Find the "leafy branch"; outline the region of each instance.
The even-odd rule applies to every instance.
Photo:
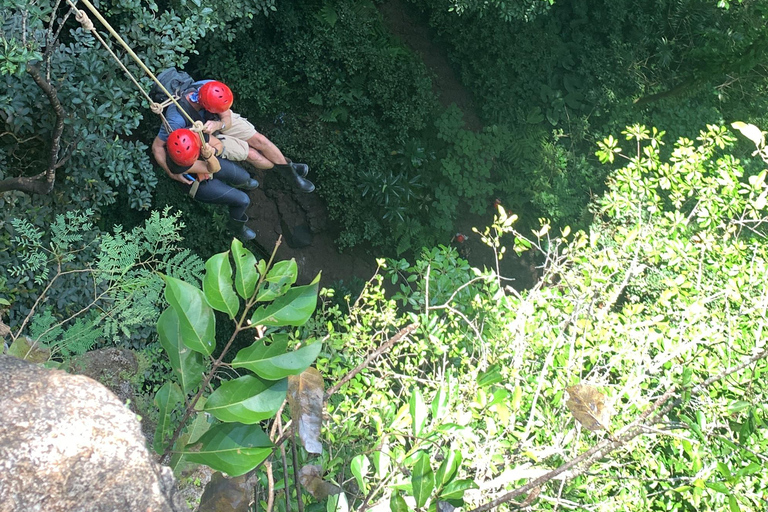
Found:
[[[606,438],[587,451],[534,480],[489,502],[470,510],[469,512],[486,512],[527,493],[531,493],[551,481],[559,475],[577,466],[582,465],[571,473],[570,477],[574,478],[587,472],[591,465],[645,432],[647,427],[662,422],[665,416],[675,407],[684,402],[684,392],[690,392],[690,397],[702,394],[713,384],[737,372],[758,361],[768,357],[768,349],[761,351],[737,365],[733,366],[695,386],[687,386],[679,388],[673,385],[657,399],[633,422],[625,427],[612,438]],[[523,508],[521,503],[517,508]]]

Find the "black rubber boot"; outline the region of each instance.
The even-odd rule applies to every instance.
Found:
[[[301,177],[305,177],[307,176],[309,171],[309,167],[307,164],[303,163],[294,163],[292,162],[291,164],[296,171]]]
[[[282,172],[290,179],[292,179],[298,189],[306,193],[310,193],[315,190],[315,186],[312,182],[301,176],[298,168],[299,164],[294,164],[290,159],[286,159],[288,164],[275,165],[275,168],[280,170]],[[306,167],[306,163],[302,165]]]
[[[250,178],[246,183],[239,185],[234,185],[234,189],[235,188],[242,190],[247,191],[253,190],[259,187],[259,183],[256,179]]]
[[[230,219],[230,228],[233,232],[236,237],[242,240],[252,240],[256,237],[256,233],[245,225],[249,217],[245,216],[240,220]]]

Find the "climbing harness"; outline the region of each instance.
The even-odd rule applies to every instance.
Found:
[[[202,121],[192,119],[190,115],[183,109],[177,100],[157,78],[109,23],[88,0],[80,0],[102,24],[112,36],[141,68],[158,86],[168,98],[161,103],[154,102],[132,74],[100,35],[85,11],[78,9],[76,3],[72,0],[66,0],[70,7],[75,13],[75,17],[85,30],[92,33],[95,37],[109,53],[149,102],[151,110],[162,118],[163,125],[168,133],[172,131],[168,122],[163,113],[167,106],[174,104],[192,126],[192,131],[196,132],[200,139],[201,147],[200,154],[206,162],[209,173],[218,172],[221,168],[212,147],[206,143],[203,133],[203,125]]]

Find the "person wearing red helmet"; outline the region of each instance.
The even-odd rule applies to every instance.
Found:
[[[251,178],[248,172],[234,162],[217,157],[220,167],[218,172],[211,175],[205,161],[201,159],[202,143],[198,134],[186,128],[180,128],[170,132],[163,152],[154,153],[156,160],[171,176],[182,184],[194,199],[205,203],[224,204],[229,207],[230,219],[230,226],[237,237],[246,240],[254,239],[257,234],[245,225],[248,219],[246,211],[251,202],[247,192],[260,186],[257,180]],[[223,149],[220,141],[209,137],[210,145],[217,153]]]
[[[293,181],[299,190],[309,193],[315,190],[314,184],[306,178],[309,168],[306,164],[293,162],[285,157],[279,149],[268,139],[257,131],[248,120],[231,110],[234,97],[230,88],[221,82],[212,80],[204,80],[193,83],[190,90],[183,94],[179,102],[181,106],[193,119],[204,121],[204,132],[213,135],[221,140],[224,147],[222,157],[234,161],[246,161],[258,169],[273,169],[280,170]],[[169,105],[165,115],[172,129],[188,127],[188,121],[175,105]],[[160,148],[169,135],[162,126],[153,145],[153,152],[156,143]]]

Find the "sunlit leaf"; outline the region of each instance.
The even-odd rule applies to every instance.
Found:
[[[365,494],[368,490],[365,477],[369,469],[370,464],[368,458],[363,454],[359,454],[353,458],[350,464],[350,469],[358,484],[358,488]]]
[[[235,277],[235,287],[238,293],[242,298],[247,299],[253,295],[260,275],[257,269],[257,262],[256,258],[248,249],[244,248],[241,241],[234,237],[231,244],[231,250],[235,265],[236,270]]]
[[[431,404],[431,408],[434,421],[439,422],[445,415],[448,411],[449,399],[448,385],[445,383],[439,387]]]
[[[438,487],[444,486],[452,480],[456,474],[459,467],[460,467],[462,460],[462,455],[460,450],[448,450],[448,452],[438,469],[436,476],[436,483]]]
[[[249,374],[239,378],[223,382],[209,397],[204,409],[221,421],[230,422],[238,422],[246,424],[252,424],[274,416],[286,398],[286,393],[288,385],[286,379],[282,379],[276,382],[265,382]]]
[[[301,468],[299,476],[299,480],[301,484],[316,500],[321,501],[325,500],[331,495],[335,495],[341,493],[341,488],[329,482],[325,481],[322,477],[323,474],[322,467],[318,465],[306,465]]]
[[[732,123],[731,126],[739,131],[746,137],[752,141],[757,147],[761,147],[765,145],[765,133],[756,126],[752,124],[748,124],[743,122],[738,121]]]
[[[422,394],[418,387],[414,387],[412,390],[409,405],[409,409],[412,422],[412,429],[414,437],[420,437],[427,419],[428,410],[424,402]]]
[[[267,435],[257,425],[245,425],[237,423],[223,423],[212,426],[199,440],[195,445],[185,447],[182,451],[188,461],[207,465],[216,470],[224,472],[231,476],[239,476],[254,468],[272,453],[272,444]]]
[[[388,453],[388,445],[385,439],[382,443],[381,449],[373,452],[371,455],[375,469],[375,477],[382,480],[387,474],[389,470],[390,461],[390,457]]]
[[[271,301],[284,294],[292,284],[296,281],[298,273],[297,265],[295,259],[291,259],[278,262],[272,266],[259,289],[255,299],[262,302]]]
[[[463,499],[464,494],[466,490],[479,488],[477,484],[472,479],[464,479],[460,480],[455,480],[446,485],[442,492],[441,492],[439,497],[447,501]]]
[[[238,368],[242,367],[247,368],[266,380],[278,380],[291,375],[298,375],[308,368],[317,357],[322,347],[322,343],[315,343],[302,347],[295,351],[287,352],[288,336],[284,334],[275,334],[273,338],[273,342],[267,347],[263,339],[257,341],[250,346],[240,350],[232,363],[233,367]]]
[[[202,291],[193,285],[169,276],[163,276],[166,283],[165,290],[165,296],[167,301],[176,312],[179,320],[179,328],[183,343],[189,348],[206,356],[212,353],[215,347],[215,318],[213,310],[207,303]]]
[[[178,313],[172,308],[167,308],[160,316],[157,323],[158,336],[161,345],[168,355],[172,369],[185,393],[191,392],[201,381],[205,368],[202,354],[192,350],[183,343],[180,329]]]
[[[390,498],[390,512],[409,512],[409,508],[405,500],[399,491],[394,491]]]
[[[327,500],[326,509],[327,512],[349,512],[349,504],[345,493],[341,491],[341,493],[330,495]]]
[[[203,281],[203,291],[209,305],[216,310],[227,313],[230,318],[234,319],[239,309],[240,305],[238,297],[233,289],[232,269],[229,259],[229,252],[225,252],[214,255],[206,261],[206,272]]]
[[[305,324],[315,310],[317,303],[317,294],[320,275],[319,273],[310,285],[294,287],[268,305],[257,308],[252,314],[251,323],[256,325],[273,326],[299,326]]]
[[[609,430],[609,425],[610,419],[604,401],[606,397],[591,385],[579,384],[566,388],[569,396],[566,405],[575,419],[579,421],[584,427],[591,431],[605,430]]]
[[[322,454],[322,445],[320,438],[323,415],[324,391],[324,380],[317,369],[310,367],[298,375],[288,375],[288,400],[294,425],[298,425],[298,433],[302,444],[309,454]]]

